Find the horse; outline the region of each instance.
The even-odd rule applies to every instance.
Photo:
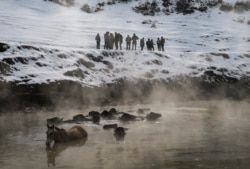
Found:
[[[47,130],[46,134],[47,134],[46,146],[49,147],[50,147],[51,142],[55,141],[54,142],[55,144],[58,143],[67,143],[72,141],[83,140],[87,140],[88,136],[88,134],[86,130],[80,126],[75,126],[66,131],[65,129],[61,129],[54,126],[55,125],[51,126],[47,125],[48,130]]]

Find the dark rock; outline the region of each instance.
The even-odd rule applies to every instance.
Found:
[[[220,3],[222,2],[217,1],[219,2],[211,2],[207,3],[207,6],[211,8],[216,6]]]
[[[99,2],[97,5],[101,7],[104,7],[105,6],[105,2]]]
[[[210,76],[215,76],[216,75],[212,70],[208,70],[204,72],[205,75]]]
[[[152,60],[152,64],[153,63],[157,65],[162,65],[162,62],[159,60]]]
[[[202,6],[198,8],[198,11],[202,12],[206,12],[208,8],[206,6]]]
[[[77,70],[68,71],[64,73],[65,76],[78,77],[83,79],[84,77],[85,79],[85,76],[82,71],[81,69],[75,69]]]
[[[162,70],[161,73],[168,74],[169,74],[169,71],[167,70]]]
[[[8,44],[0,42],[0,52],[4,52],[10,48],[10,46]]]
[[[67,57],[67,55],[63,53],[61,53],[57,55],[59,58],[66,59]]]
[[[95,56],[90,53],[86,54],[86,56],[87,57],[91,60],[97,62],[102,62],[103,58],[102,56],[95,57]]]
[[[28,45],[23,45],[19,46],[16,48],[21,49],[34,50],[39,51],[41,50],[37,47]]]
[[[212,55],[217,56],[221,56],[226,59],[229,59],[230,58],[228,54],[226,53],[211,53]]]
[[[108,61],[104,60],[103,62],[102,60],[103,64],[107,65],[109,69],[113,69],[114,67],[112,63]]]
[[[8,75],[12,72],[11,67],[7,64],[3,62],[0,61],[0,74],[7,76]]]
[[[4,58],[1,60],[9,65],[14,65],[15,63],[13,59],[14,58]]]
[[[78,67],[79,65],[83,65],[87,68],[91,68],[95,66],[95,64],[91,62],[86,61],[83,59],[79,59],[77,62]]]
[[[22,57],[17,57],[13,59],[15,60],[14,61],[17,63],[28,64],[29,60],[28,62],[28,58]]]
[[[3,60],[2,61],[10,65],[14,65],[16,63],[28,64],[28,58],[22,57],[17,57],[13,58],[3,58]]]
[[[38,65],[40,67],[46,67],[47,65],[43,63],[37,62],[36,61],[36,65]]]

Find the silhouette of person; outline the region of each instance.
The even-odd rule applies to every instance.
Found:
[[[150,41],[150,50],[154,51],[154,43],[152,38]]]
[[[158,51],[161,51],[161,41],[159,37],[157,40],[157,45]]]
[[[164,51],[165,38],[161,37],[161,50]]]
[[[148,50],[150,51],[151,50],[150,47],[150,42],[151,44],[149,37],[146,43],[147,49]]]
[[[123,37],[120,33],[119,35],[119,42],[120,50],[122,50]]]
[[[108,38],[108,49],[113,49],[115,40],[114,36],[111,32]]]
[[[96,49],[100,49],[100,43],[101,39],[99,34],[98,32],[95,38],[96,42]]]
[[[131,38],[128,34],[125,40],[126,40],[126,50],[130,50],[131,42]]]
[[[137,40],[140,39],[136,36],[135,32],[132,37],[132,50],[136,50]]]
[[[109,32],[106,32],[104,35],[104,49],[108,49],[108,42]]]
[[[143,37],[140,41],[141,52],[142,51],[143,51],[144,46],[145,44],[144,39]]]
[[[116,32],[115,31],[114,41],[116,50],[118,50],[119,36],[120,35]]]

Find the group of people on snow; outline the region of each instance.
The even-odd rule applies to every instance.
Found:
[[[123,36],[119,33],[115,32],[114,34],[109,32],[106,32],[104,35],[104,49],[111,50],[115,48],[117,51],[118,49],[122,50]],[[125,37],[126,46],[126,50],[136,50],[137,42],[138,39],[139,41],[139,37],[134,33],[131,38],[128,34],[126,38]],[[140,41],[140,47],[142,52],[146,44],[147,50],[152,51],[154,51],[154,45],[153,39],[149,39],[145,42],[144,38],[141,38]],[[158,38],[156,43],[158,51],[164,51],[165,39],[166,38],[160,37],[162,38]],[[96,42],[96,48],[99,49],[100,49],[101,38],[99,33],[98,32],[95,38]],[[132,49],[131,46],[131,42],[132,44]]]

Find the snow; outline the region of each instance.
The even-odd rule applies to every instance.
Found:
[[[10,44],[11,48],[6,52],[0,54],[0,58],[31,57],[38,58],[39,62],[48,65],[41,67],[37,65],[37,61],[29,60],[28,64],[15,63],[12,68],[15,68],[11,74],[7,76],[0,75],[0,79],[8,81],[18,81],[26,77],[30,80],[26,83],[46,83],[58,80],[69,80],[78,81],[85,85],[100,85],[103,83],[111,83],[116,79],[126,77],[130,79],[145,78],[145,73],[154,71],[154,79],[165,79],[184,74],[189,75],[198,76],[202,74],[205,70],[193,74],[194,70],[189,67],[204,68],[211,66],[226,68],[237,73],[237,78],[245,74],[250,71],[250,58],[246,57],[240,57],[250,53],[250,27],[247,23],[250,19],[250,12],[241,13],[229,12],[222,12],[217,8],[210,9],[205,13],[196,12],[191,15],[174,14],[167,16],[161,13],[157,16],[143,16],[132,11],[133,7],[144,1],[134,1],[127,4],[119,3],[115,5],[105,5],[104,11],[89,14],[80,10],[83,4],[87,3],[91,6],[95,6],[101,0],[76,0],[75,7],[64,7],[54,3],[42,0],[0,0],[0,41]],[[94,63],[95,67],[91,69],[87,68],[83,65],[77,66],[76,62],[81,58],[87,61],[94,62],[81,53],[89,53],[95,56],[101,55],[103,50],[95,50],[95,37],[96,33],[100,33],[102,40],[101,44],[103,45],[103,34],[107,31],[122,33],[123,37],[136,33],[139,37],[152,38],[156,41],[157,37],[165,36],[166,40],[165,52],[157,52],[169,58],[160,57],[153,52],[144,51],[128,51],[122,50],[124,56],[114,57],[108,57],[103,59],[112,63],[114,67],[106,73],[107,65],[100,63]],[[75,77],[64,76],[64,73],[78,68],[89,73],[83,79]],[[40,48],[40,51],[24,49],[18,50],[17,45],[32,45]],[[219,52],[226,53],[231,57],[228,60],[220,56],[214,56],[210,54]],[[156,28],[151,28],[151,24],[141,24],[145,20],[151,20],[156,22]],[[160,60],[162,65],[150,64],[144,64],[153,60]],[[58,53],[63,53],[67,55],[67,58],[59,58]],[[243,23],[238,22],[238,18],[245,18]],[[224,0],[233,4],[236,0]],[[161,73],[162,70],[166,70],[170,73]],[[125,48],[125,42],[123,42],[123,48]],[[206,60],[209,56],[210,61]]]

